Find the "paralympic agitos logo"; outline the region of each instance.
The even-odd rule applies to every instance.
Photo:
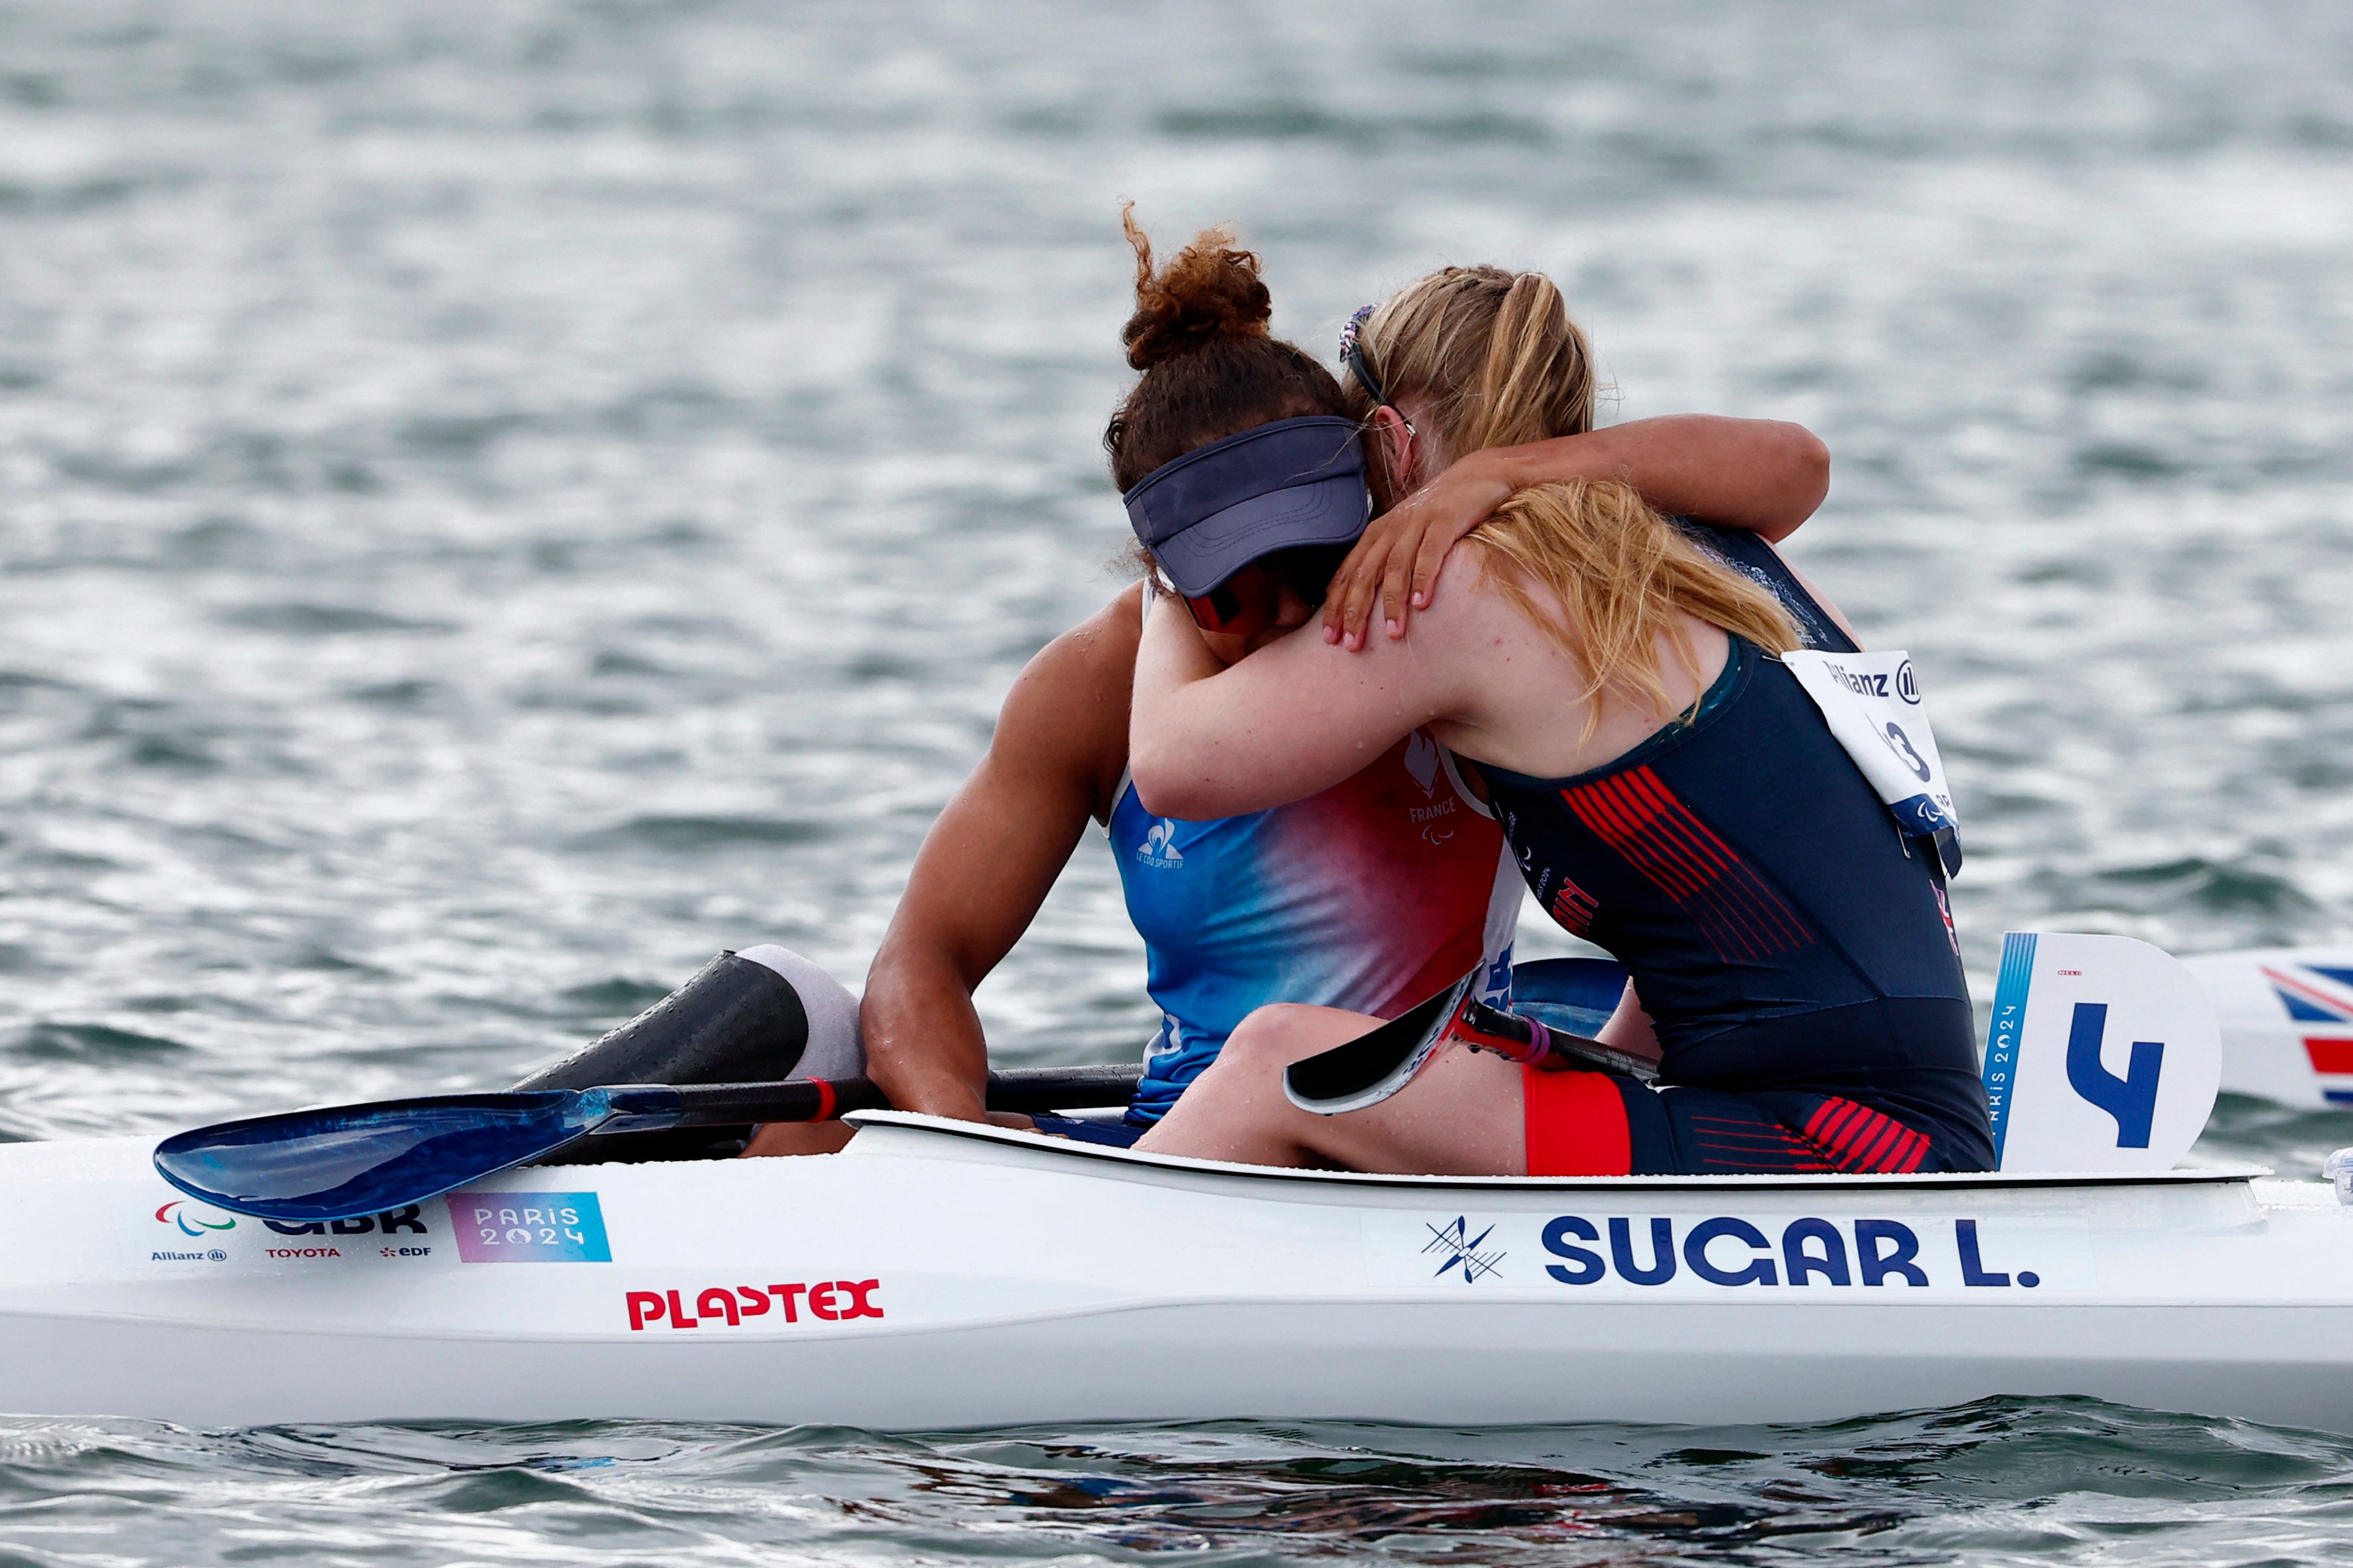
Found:
[[[184,1200],[173,1200],[160,1206],[152,1216],[156,1224],[170,1226],[187,1237],[201,1239],[214,1238],[237,1227],[236,1216],[223,1215],[216,1218],[206,1217],[217,1212],[190,1205]],[[230,1256],[227,1249],[217,1245],[200,1249],[167,1248],[149,1250],[151,1262],[225,1262]]]
[[[237,1223],[233,1215],[216,1220],[204,1218],[201,1215],[191,1211],[191,1206],[184,1200],[174,1200],[157,1208],[153,1217],[157,1223],[174,1225],[183,1235],[198,1239],[209,1234],[233,1230]]]

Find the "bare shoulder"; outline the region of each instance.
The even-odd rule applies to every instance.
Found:
[[[1843,633],[1860,647],[1863,646],[1859,633],[1844,614],[1810,576],[1788,558],[1788,552],[1769,539],[1767,543],[1797,582],[1816,602]]]
[[[1141,621],[1140,584],[1123,591],[1101,610],[1056,637],[1029,661],[1006,698],[991,748],[991,763],[1085,780],[1092,815],[1105,816],[1126,763],[1129,709]]]
[[[1008,707],[1026,696],[1049,700],[1116,700],[1124,722],[1140,640],[1142,587],[1139,583],[1122,591],[1103,608],[1054,638],[1029,661],[1008,699]]]
[[[1458,543],[1444,559],[1428,606],[1414,613],[1402,638],[1389,638],[1376,629],[1363,653],[1333,655],[1339,668],[1382,689],[1404,710],[1424,712],[1431,721],[1477,723],[1492,718],[1499,696],[1534,682],[1567,680],[1576,690],[1575,668],[1555,637],[1521,607],[1524,603],[1540,616],[1559,617],[1559,603],[1544,584],[1525,574],[1509,558],[1472,539]]]
[[[1438,739],[1462,756],[1546,778],[1576,772],[1589,708],[1583,668],[1567,645],[1575,629],[1555,593],[1502,552],[1467,541],[1450,555],[1434,602],[1412,621],[1409,639],[1423,642],[1440,721],[1432,727]]]
[[[1431,605],[1411,623],[1416,636],[1426,619],[1434,643],[1451,639],[1468,647],[1492,647],[1499,642],[1507,646],[1552,647],[1552,640],[1514,601],[1514,595],[1543,615],[1565,621],[1566,611],[1551,590],[1503,553],[1472,538],[1458,544],[1447,556],[1434,588]]]

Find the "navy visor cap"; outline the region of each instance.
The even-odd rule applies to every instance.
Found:
[[[1152,552],[1180,595],[1199,596],[1257,559],[1290,548],[1350,543],[1364,531],[1372,511],[1358,425],[1346,417],[1322,416],[1271,422],[1201,447],[1154,470],[1123,497],[1135,534]]]

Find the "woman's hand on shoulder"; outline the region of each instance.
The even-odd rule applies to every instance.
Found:
[[[1431,604],[1441,566],[1452,546],[1487,520],[1513,493],[1514,487],[1486,453],[1475,453],[1454,464],[1369,524],[1332,580],[1323,609],[1324,638],[1356,651],[1367,645],[1372,610],[1377,602],[1385,634],[1392,639],[1405,636],[1411,611]]]
[[[1370,524],[1332,581],[1324,611],[1324,639],[1356,651],[1368,645],[1372,607],[1378,603],[1384,629],[1389,638],[1404,637],[1412,612],[1430,606],[1447,552],[1525,485],[1584,479],[1628,482],[1661,510],[1757,532],[1770,542],[1785,539],[1810,517],[1827,493],[1831,456],[1820,440],[1802,426],[1778,421],[1705,416],[1666,416],[1514,447],[1489,448],[1466,456]]]

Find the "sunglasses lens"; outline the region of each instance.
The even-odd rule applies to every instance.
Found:
[[[1349,544],[1304,548],[1280,552],[1263,563],[1305,604],[1320,607],[1327,595],[1331,580],[1353,546]]]
[[[1208,632],[1250,635],[1277,624],[1281,616],[1281,591],[1287,589],[1308,606],[1321,606],[1328,592],[1330,580],[1353,546],[1344,544],[1284,550],[1245,566],[1202,595],[1185,597],[1198,626]]]
[[[1198,626],[1206,631],[1223,633],[1241,629],[1237,624],[1248,619],[1242,603],[1234,591],[1234,581],[1229,579],[1214,586],[1206,595],[1186,595],[1186,601]]]

